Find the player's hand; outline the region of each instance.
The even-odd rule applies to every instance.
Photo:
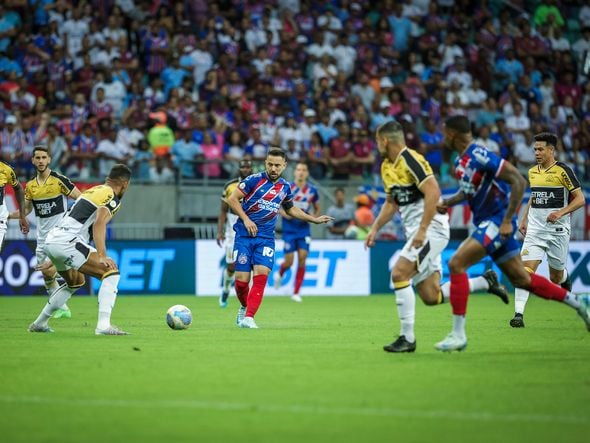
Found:
[[[249,219],[246,221],[244,221],[244,224],[250,236],[254,237],[257,235],[258,229],[255,223]]]
[[[19,219],[19,224],[21,233],[26,234],[24,235],[28,234],[29,230],[29,224],[27,219],[23,217],[22,217],[20,218]]]
[[[222,247],[225,240],[225,237],[223,233],[219,233],[217,236],[217,243],[219,247]]]
[[[436,209],[439,214],[447,214],[448,212],[448,206],[445,201],[446,200],[440,199],[436,206]]]
[[[116,264],[111,257],[99,257],[99,262],[109,269],[115,269],[117,268]]]
[[[47,260],[42,263],[38,264],[35,268],[36,271],[43,271],[47,270],[53,266],[52,262],[49,260]]]
[[[527,229],[527,225],[524,223],[522,223],[519,227],[518,229],[522,236],[526,236]]]
[[[513,230],[512,223],[509,219],[508,221],[504,220],[501,224],[499,230],[499,234],[502,239],[506,239],[510,237],[513,233]]]
[[[365,239],[364,246],[365,244],[365,249],[373,247],[375,244],[376,239],[377,235],[377,232],[372,229],[371,229],[367,235]]]
[[[324,224],[334,220],[334,217],[333,217],[326,215],[322,215],[318,217],[316,217],[315,222],[317,224]]]
[[[426,230],[422,229],[419,229],[414,236],[412,242],[412,247],[416,249],[420,249],[424,245],[426,238]]]
[[[554,211],[554,212],[549,213],[546,219],[546,221],[550,223],[554,223],[558,221],[561,217],[561,216],[558,211]]]

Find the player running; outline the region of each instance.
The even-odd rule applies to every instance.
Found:
[[[19,220],[20,229],[23,234],[27,234],[29,231],[29,226],[24,209],[25,207],[24,194],[21,186],[15,172],[11,166],[0,160],[0,250],[1,250],[7,229],[7,221],[10,215],[5,202],[5,189],[6,185],[11,185],[13,188],[19,209],[16,213]]]
[[[404,225],[407,241],[402,250],[401,255],[392,269],[391,278],[395,287],[396,302],[401,325],[401,332],[397,339],[383,348],[388,352],[414,352],[416,348],[414,328],[415,318],[415,295],[412,282],[425,305],[438,305],[449,299],[450,283],[440,284],[442,271],[441,254],[448,243],[450,236],[448,213],[437,213],[436,206],[441,194],[438,183],[427,160],[420,154],[406,146],[403,129],[398,122],[387,122],[378,127],[376,134],[377,146],[382,159],[381,174],[387,198],[365,241],[367,247],[374,246],[379,229],[385,225],[399,208]],[[485,290],[498,296],[508,304],[508,296],[504,287],[498,284],[496,273],[490,270],[483,275],[469,280],[471,292]]]
[[[568,290],[572,290],[572,284],[566,269],[571,227],[569,214],[580,208],[585,206],[585,198],[577,178],[571,168],[563,163],[556,161],[555,154],[558,139],[555,134],[544,132],[534,136],[534,152],[538,164],[530,169],[528,173],[531,193],[519,230],[525,238],[521,251],[522,260],[526,270],[531,273],[536,271],[543,258],[547,256],[550,280]],[[523,316],[529,293],[526,289],[515,288],[515,316],[510,320],[510,325],[516,328],[525,326]]]
[[[294,291],[291,299],[296,302],[301,302],[302,298],[299,294],[305,275],[306,260],[308,255],[311,239],[310,223],[290,217],[284,210],[280,210],[283,217],[284,260],[274,278],[274,285],[277,290],[282,284],[282,279],[286,271],[290,269],[293,264],[295,251],[297,251],[297,255],[298,265],[295,278]],[[291,189],[293,196],[293,204],[308,214],[318,217],[320,214],[319,194],[315,186],[307,182],[309,175],[308,165],[304,162],[297,162],[294,172],[294,183],[291,184]]]
[[[242,181],[227,200],[230,207],[240,217],[234,226],[236,237],[234,247],[234,258],[236,263],[235,286],[237,296],[241,304],[236,321],[240,328],[257,328],[254,317],[262,301],[265,286],[274,263],[275,241],[274,241],[276,221],[281,207],[292,217],[308,222],[319,224],[333,220],[328,216],[313,217],[294,205],[290,184],[280,176],[286,167],[286,153],[278,148],[270,148],[265,161],[265,172],[251,175]],[[253,288],[248,289],[252,272]]]
[[[115,303],[120,275],[116,264],[106,253],[106,225],[120,208],[120,201],[129,185],[131,171],[126,165],[116,164],[111,169],[104,184],[93,187],[83,192],[66,215],[48,234],[45,243],[44,251],[66,283],[62,285],[54,292],[38,317],[29,327],[29,332],[54,332],[47,324],[54,312],[67,301],[76,290],[84,285],[86,274],[102,280],[98,294],[98,322],[95,331],[95,335],[127,335],[127,333],[110,324],[111,313]],[[96,248],[89,245],[91,231]]]
[[[34,209],[37,222],[37,241],[36,252],[37,264],[41,265],[49,259],[43,250],[48,232],[62,219],[67,209],[67,198],[69,197],[75,200],[80,196],[80,191],[68,178],[52,170],[48,166],[51,161],[48,148],[44,146],[35,146],[32,153],[32,162],[36,170],[36,176],[26,184],[24,199],[24,212],[27,216]],[[41,270],[48,296],[59,287],[57,280],[57,272],[55,266],[51,265]],[[71,311],[65,303],[54,312],[54,318],[71,318]],[[19,211],[15,211],[9,214],[9,219],[17,219],[20,215]]]
[[[465,320],[469,286],[466,270],[488,254],[507,276],[515,288],[522,288],[543,298],[556,300],[576,309],[590,332],[590,299],[589,295],[577,296],[541,276],[526,271],[519,254],[520,247],[514,236],[516,225],[515,213],[522,199],[526,182],[513,165],[487,150],[485,147],[473,143],[470,122],[465,116],[454,116],[446,120],[444,131],[445,146],[459,154],[455,162],[455,173],[460,185],[460,191],[452,197],[443,201],[439,209],[445,209],[467,199],[472,212],[475,231],[460,246],[448,263],[451,274],[451,293],[450,297],[453,313],[453,330],[446,338],[435,345],[436,349],[443,351],[464,350],[467,345],[465,330]]]
[[[221,204],[217,230],[217,244],[221,247],[225,243],[226,256],[225,259],[226,265],[223,274],[222,286],[223,285],[222,293],[219,299],[219,305],[223,308],[227,307],[229,294],[229,290],[235,271],[235,267],[233,253],[235,234],[233,227],[238,218],[228,205],[227,200],[239,183],[242,180],[252,174],[252,164],[250,160],[241,160],[239,163],[239,177],[233,179],[227,182],[224,186],[221,198]]]

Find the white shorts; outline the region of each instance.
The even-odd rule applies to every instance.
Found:
[[[1,250],[7,229],[7,221],[5,220],[0,220],[0,250]]]
[[[561,271],[566,268],[570,239],[569,234],[563,235],[559,235],[554,232],[544,232],[528,231],[525,237],[521,251],[521,256],[523,261],[542,261],[547,255],[547,261],[550,268]]]
[[[234,264],[235,260],[233,252],[235,239],[235,232],[232,225],[226,229],[225,236],[225,247],[226,255],[225,259],[227,264]]]
[[[446,229],[439,226],[436,229],[432,227],[428,229],[425,243],[421,248],[417,249],[412,247],[413,235],[408,239],[399,255],[410,261],[417,263],[417,269],[418,273],[411,278],[414,285],[418,284],[423,281],[435,272],[439,272],[442,277],[442,265],[441,254],[448,244],[450,237],[450,231],[447,224]]]
[[[74,269],[78,270],[88,259],[91,252],[96,252],[95,248],[87,244],[78,238],[75,238],[68,242],[52,242],[49,244],[45,244],[43,249],[48,258],[52,261],[58,272],[66,271],[70,269]]]
[[[44,249],[46,243],[38,242],[36,248],[36,252],[37,264],[39,265],[45,262],[49,259]]]

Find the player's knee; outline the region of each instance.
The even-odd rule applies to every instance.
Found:
[[[401,282],[408,281],[409,277],[405,271],[394,267],[391,274],[391,279],[394,284]]]
[[[233,274],[235,271],[235,264],[233,263],[228,263],[227,266],[227,270],[229,274]]]
[[[523,269],[522,272],[519,272],[509,276],[509,278],[514,287],[519,288],[528,289],[530,285],[531,281],[530,274]]]
[[[455,257],[452,257],[448,264],[449,270],[451,274],[457,274],[464,273],[465,271],[465,267],[461,261],[461,260]]]
[[[432,306],[440,304],[439,294],[433,291],[429,291],[425,293],[421,293],[420,296],[424,304],[428,306]]]

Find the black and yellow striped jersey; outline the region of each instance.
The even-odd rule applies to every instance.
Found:
[[[75,186],[68,178],[52,170],[47,178],[42,182],[36,177],[27,182],[25,190],[25,199],[31,202],[36,216],[38,219],[37,240],[43,242],[46,237],[49,230],[59,222],[67,210],[67,198],[73,190]]]
[[[66,215],[52,232],[57,235],[56,229],[69,235],[76,235],[89,242],[91,228],[97,217],[97,212],[100,207],[104,207],[108,209],[113,217],[120,208],[120,200],[115,195],[113,189],[109,186],[104,184],[95,186],[83,192]]]
[[[15,172],[11,166],[1,161],[0,162],[0,219],[5,220],[8,216],[8,211],[4,204],[5,187],[6,185],[17,186],[19,183],[17,178]]]
[[[418,186],[434,176],[429,162],[419,153],[406,147],[399,154],[394,162],[384,158],[381,168],[381,176],[386,193],[391,196],[399,208],[408,239],[416,231],[419,226],[424,210],[424,196]],[[437,214],[433,221],[444,224],[448,224],[448,215]]]
[[[530,207],[528,217],[528,230],[534,229],[540,230],[563,231],[569,233],[570,229],[570,215],[563,217],[555,223],[548,223],[546,219],[549,213],[563,208],[567,206],[571,198],[571,192],[580,188],[580,184],[574,172],[568,165],[557,161],[546,169],[542,169],[540,164],[530,168],[528,174],[531,191],[530,202]]]

